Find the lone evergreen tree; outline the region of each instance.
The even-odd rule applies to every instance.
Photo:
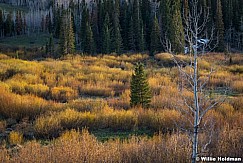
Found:
[[[151,93],[147,78],[146,74],[144,70],[144,66],[142,63],[138,63],[135,68],[135,71],[133,75],[132,74],[131,84],[131,88],[130,86],[131,91],[131,95],[130,104],[132,107],[135,106],[141,106],[144,108],[148,107],[151,101]]]

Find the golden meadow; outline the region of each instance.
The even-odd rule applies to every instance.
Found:
[[[28,61],[10,58],[4,54],[0,54],[0,133],[4,133],[11,126],[11,132],[5,137],[0,138],[0,162],[88,162],[92,163],[99,162],[190,162],[191,144],[186,134],[178,128],[177,124],[185,124],[185,128],[189,128],[189,124],[180,112],[176,109],[182,98],[178,90],[178,84],[180,80],[178,71],[169,53],[157,54],[155,58],[151,58],[147,55],[141,54],[115,56],[111,55],[105,55],[93,57],[89,56],[69,55],[59,60],[47,59],[40,61]],[[240,156],[243,152],[243,131],[242,127],[243,111],[243,54],[232,54],[231,63],[228,57],[223,54],[216,54],[212,53],[202,57],[199,62],[200,74],[203,79],[213,66],[217,71],[211,77],[207,86],[211,91],[210,96],[218,96],[224,87],[229,88],[228,97],[224,103],[206,114],[205,121],[213,119],[215,124],[213,139],[205,155],[223,156]],[[153,95],[151,105],[148,109],[136,108],[131,108],[129,104],[130,96],[130,79],[136,61],[145,63],[149,82]],[[108,131],[114,133],[128,132],[132,135],[122,139],[118,136],[104,141],[93,135],[96,131]],[[200,133],[201,146],[208,141],[207,133]],[[188,99],[192,99],[192,93],[184,91],[183,96]],[[178,55],[179,59],[188,62],[189,58],[184,55]],[[135,135],[131,133],[147,131],[149,130],[150,135],[145,134]],[[9,126],[10,121],[14,121],[15,125]],[[25,135],[32,134],[31,140]]]

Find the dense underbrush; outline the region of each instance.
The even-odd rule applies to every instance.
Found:
[[[58,60],[48,59],[41,61],[26,61],[12,58],[0,54],[0,162],[101,162],[190,162],[191,145],[185,131],[190,131],[190,125],[188,121],[192,117],[185,117],[179,110],[185,107],[182,102],[185,98],[191,103],[194,95],[188,90],[178,91],[179,85],[187,81],[182,80],[170,54],[157,54],[154,59],[142,54],[131,55],[111,56],[106,55],[93,57],[89,56],[76,56],[70,55]],[[223,95],[227,97],[223,104],[206,114],[203,124],[207,127],[214,123],[212,143],[206,153],[215,155],[238,156],[242,153],[243,127],[241,122],[243,118],[243,90],[242,55],[234,54],[230,61],[222,54],[209,54],[202,57],[199,61],[199,77],[205,80],[212,67],[217,71],[211,76],[205,92],[211,99]],[[135,62],[141,62],[145,63],[149,84],[153,95],[150,107],[146,109],[130,107],[130,80]],[[153,137],[144,137],[132,136],[122,140],[111,140],[102,143],[90,133],[103,129],[112,132],[129,132],[149,130]],[[208,132],[199,133],[203,144],[208,140]],[[189,62],[188,56],[184,55],[176,56],[185,63]],[[189,67],[185,67],[186,71],[191,71]],[[225,87],[229,91],[224,94]],[[42,144],[47,140],[47,145]],[[184,130],[180,129],[182,125]],[[83,127],[87,129],[82,131]]]

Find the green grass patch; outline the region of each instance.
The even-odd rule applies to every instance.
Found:
[[[99,129],[101,130],[96,130],[90,131],[91,133],[92,134],[97,137],[98,140],[103,142],[105,141],[118,139],[125,140],[123,139],[128,139],[129,137],[134,135],[135,136],[145,136],[152,137],[154,134],[155,133],[151,130],[146,129],[142,129],[131,131],[114,131],[110,129]]]
[[[9,5],[11,4],[0,3],[0,8],[1,10],[5,10],[7,12],[12,12],[17,10],[22,11],[27,13],[29,11],[27,7],[17,6]]]
[[[12,37],[8,37],[1,39],[0,40],[0,46],[5,47],[7,47],[12,48],[10,47],[17,48],[24,48],[22,47],[31,48],[40,47],[45,45],[49,37],[49,34],[45,33],[38,33],[40,34],[35,33],[34,34],[28,35],[23,35]]]

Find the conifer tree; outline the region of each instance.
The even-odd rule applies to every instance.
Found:
[[[61,15],[61,9],[59,8],[55,9],[57,8],[54,8],[54,16],[53,14],[54,19],[53,17],[54,22],[53,27],[54,25],[54,34],[56,35],[53,35],[57,38],[59,38],[60,34],[61,26],[61,20],[62,22],[61,17],[62,13]]]
[[[162,41],[163,42],[167,42],[169,40],[170,42],[169,38],[171,27],[170,28],[171,24],[171,17],[172,19],[171,10],[171,1],[169,0],[161,0],[160,5],[160,10],[159,8],[160,14],[161,29]],[[165,49],[168,47],[163,47],[163,50],[165,51],[169,51],[172,49]]]
[[[50,38],[49,39],[49,43],[48,48],[49,46],[48,50],[49,56],[52,56],[53,58],[55,49],[53,48],[55,48],[54,45],[53,35],[51,34]]]
[[[15,22],[16,34],[18,35],[22,34],[23,24],[21,13],[20,11],[17,11],[16,16]]]
[[[232,27],[233,23],[233,0],[222,0],[221,3],[222,3],[222,7],[223,17],[224,25],[225,29],[230,29],[228,28]]]
[[[183,13],[182,14],[185,20],[188,20],[189,12],[189,5],[188,0],[183,0],[182,6],[183,12],[182,10]]]
[[[73,29],[71,17],[71,15],[70,11],[63,11],[62,18],[61,28],[60,35],[59,39],[60,39],[59,45],[60,51],[60,52],[62,55],[71,54],[74,52],[75,48],[75,39]]]
[[[160,37],[161,36],[160,29],[157,17],[155,16],[154,20],[153,21],[153,25],[151,33],[151,37],[150,37],[151,39],[150,44],[151,42],[150,48],[151,54],[155,54],[153,53],[158,52],[161,50]]]
[[[129,22],[129,27],[128,40],[128,44],[129,50],[135,51],[136,50],[135,39],[134,27],[133,23],[133,19],[132,16]]]
[[[171,21],[170,26],[169,38],[171,43],[172,49],[175,53],[180,53],[184,51],[184,31],[182,22],[181,11],[180,4],[180,0],[173,0],[172,4],[171,8],[172,7],[171,13],[172,17]]]
[[[27,24],[25,16],[25,13],[23,16],[24,21],[23,19],[23,33],[26,34],[27,28]]]
[[[46,25],[44,16],[42,16],[41,21],[41,32],[45,32]],[[16,19],[17,21],[17,18]],[[17,23],[16,22],[16,24],[17,24]]]
[[[99,46],[99,40],[100,35],[98,25],[98,10],[99,9],[95,8],[93,9],[92,10],[90,20],[90,30],[91,28],[90,36],[92,44],[92,54],[96,53],[97,52],[97,46]],[[98,49],[99,48],[101,47],[98,47]],[[92,38],[91,36],[92,34]]]
[[[141,3],[141,15],[143,23],[144,37],[145,41],[144,39],[145,48],[147,46],[148,49],[150,49],[151,42],[150,44],[151,38],[150,39],[152,27],[151,19],[152,20],[151,14],[152,12],[151,5],[151,1],[149,0],[142,0]],[[154,12],[156,12],[155,10]]]
[[[168,35],[168,33],[170,28],[171,16],[172,18],[171,13],[171,1],[169,0],[161,0],[160,11],[160,16],[162,24],[161,25],[162,30],[163,34],[164,35]]]
[[[4,33],[4,21],[3,12],[0,8],[0,37],[3,37]]]
[[[130,90],[131,90],[131,95],[130,104],[132,107],[137,106],[142,106],[143,108],[147,108],[149,105],[151,101],[151,93],[147,78],[144,68],[144,66],[142,63],[138,63],[135,68],[135,70],[133,74],[132,74]]]
[[[223,18],[222,11],[221,0],[217,0],[216,13],[215,19],[216,29],[217,34],[218,38],[217,37],[218,41],[217,51],[223,52],[225,50],[224,39],[224,27]]]
[[[144,34],[143,30],[142,26],[143,28],[143,22],[142,22],[140,6],[139,0],[134,0],[133,5],[133,11],[132,15],[133,19],[132,18],[133,22],[133,26],[135,45],[137,51],[143,51],[144,49],[144,42],[142,42],[144,39],[143,33]]]
[[[87,5],[84,0],[82,2],[82,15],[81,24],[80,35],[81,47],[82,51],[86,52],[85,51],[85,47],[87,47],[86,43],[87,44],[86,40],[88,38],[86,37],[87,31],[87,26],[88,28],[90,24],[89,15],[89,11],[87,7]]]
[[[67,49],[68,47],[68,53],[72,54],[73,52],[74,54],[75,48],[75,35],[73,27],[73,22],[70,10],[69,12],[68,17],[68,34],[67,32],[68,36],[68,44]]]
[[[12,19],[12,13],[9,13],[7,16],[6,21],[4,23],[4,32],[5,36],[12,36],[14,31],[14,23]]]
[[[49,33],[52,33],[52,23],[50,11],[46,16],[46,28],[47,28]]]
[[[44,54],[45,57],[49,55],[49,44],[50,43],[46,42],[45,49],[45,56]]]
[[[93,34],[90,24],[89,25],[87,21],[86,24],[86,32],[85,39],[84,52],[89,54],[93,54],[95,51],[95,46],[93,38]]]
[[[96,41],[96,45],[97,51],[98,53],[102,52],[102,40],[103,24],[105,16],[104,5],[102,1],[103,0],[97,0],[97,28],[98,34],[97,36],[99,37],[95,37]]]
[[[111,37],[110,24],[109,15],[110,14],[106,13],[105,20],[103,25],[102,36],[102,52],[106,54],[109,54],[111,49],[110,47],[111,45]]]
[[[233,19],[233,25],[236,30],[239,31],[240,23],[240,14],[242,14],[243,6],[239,4],[242,4],[242,0],[234,0],[233,3],[233,9],[234,7],[233,12],[233,16],[234,14]]]
[[[112,52],[115,52],[119,54],[121,52],[122,46],[122,41],[120,25],[119,17],[120,15],[120,7],[119,2],[120,4],[119,0],[115,0],[114,7],[113,18],[113,22],[112,26],[113,24],[112,35]]]
[[[126,1],[123,1],[121,5],[120,21],[121,30],[121,34],[123,47],[124,50],[128,50],[129,48],[128,33],[129,35],[129,22],[130,16],[129,18],[130,14],[128,9],[128,5]]]

